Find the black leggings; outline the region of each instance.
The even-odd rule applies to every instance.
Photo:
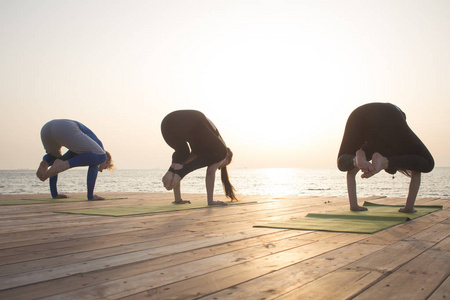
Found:
[[[387,103],[370,103],[357,108],[350,115],[348,119],[338,156],[338,168],[342,171],[348,171],[354,169],[353,160],[357,150],[362,149],[366,154],[366,159],[371,160],[373,154],[377,152],[386,157],[389,162],[389,166],[386,172],[393,173],[398,169],[416,171],[427,173],[431,171],[434,167],[434,161],[432,156],[425,146],[409,127],[406,122],[406,116],[399,108],[394,105]]]
[[[169,146],[175,150],[172,157],[172,163],[183,164],[188,158],[191,152],[188,142],[194,139],[197,135],[196,129],[199,116],[196,116],[196,113],[192,112],[185,113],[172,113],[166,116],[162,122],[161,128],[163,137],[166,142]]]
[[[182,177],[194,170],[207,166],[209,166],[222,160],[227,156],[227,150],[226,146],[222,140],[219,133],[215,127],[201,112],[192,110],[185,110],[172,112],[163,119],[161,126],[162,135],[167,144],[175,150],[172,156],[172,163],[184,164],[183,168],[176,173]],[[188,163],[186,162],[191,153],[195,155],[194,159]]]

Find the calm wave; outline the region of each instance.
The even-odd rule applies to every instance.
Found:
[[[347,196],[345,174],[335,169],[229,169],[230,179],[235,187],[238,195],[272,195],[276,196],[295,195],[336,196]],[[160,181],[166,170],[160,169],[151,169],[149,170],[117,170],[113,172],[104,171],[98,175],[95,192],[166,192]],[[380,195],[392,197],[406,197],[409,183],[409,178],[399,173],[394,177],[382,171],[374,177],[369,179],[357,178],[358,193],[361,197],[365,196]],[[35,175],[35,170],[0,170],[0,194],[24,194],[49,193],[48,182],[41,182]],[[450,168],[435,168],[431,173],[423,174],[421,187],[418,197],[449,197]],[[68,193],[85,192],[87,168],[75,168],[67,171],[59,175],[58,184],[58,191]],[[185,177],[182,182],[182,193],[206,193],[205,186],[205,168],[194,172]],[[215,193],[223,194],[218,171],[217,175]]]

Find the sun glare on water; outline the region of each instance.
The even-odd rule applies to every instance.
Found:
[[[274,195],[296,194],[295,190],[291,191],[297,184],[298,179],[295,175],[294,169],[282,168],[271,168],[263,170],[263,173],[266,177],[266,181],[270,185],[265,187],[267,194]]]

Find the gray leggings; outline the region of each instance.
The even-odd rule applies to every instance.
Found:
[[[41,137],[43,145],[47,153],[57,158],[62,157],[61,148],[63,146],[75,153],[80,154],[90,152],[100,155],[105,154],[105,151],[91,138],[80,130],[80,129],[76,122],[69,120],[62,119],[60,120],[54,120],[50,121],[43,126],[41,132]]]

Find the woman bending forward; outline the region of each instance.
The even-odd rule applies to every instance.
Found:
[[[215,174],[218,169],[221,170],[221,177],[226,196],[232,200],[237,200],[234,193],[234,189],[229,180],[228,174],[226,166],[231,163],[233,155],[231,151],[226,145],[215,126],[203,113],[193,110],[182,110],[172,112],[164,118],[161,125],[161,129],[164,139],[169,146],[174,149],[171,166],[162,179],[164,186],[167,190],[173,190],[175,199],[174,203],[179,204],[189,203],[191,202],[182,200],[181,195],[180,182],[186,175],[195,170],[206,166],[206,181],[207,199],[208,205],[225,205],[226,203],[222,201],[214,201],[213,198],[215,178]]]
[[[421,181],[421,173],[431,172],[434,167],[434,159],[426,147],[410,128],[407,123],[405,113],[398,107],[389,103],[370,103],[359,107],[352,112],[348,119],[339,153],[337,162],[339,170],[347,172],[347,186],[351,211],[368,210],[358,205],[357,201],[355,177],[359,170],[363,171],[361,178],[368,178],[383,170],[391,174],[400,171],[411,178],[408,194],[405,207],[400,209],[401,212],[415,212],[414,205],[419,189]]]
[[[87,185],[87,196],[88,200],[104,200],[104,198],[93,194],[98,171],[102,172],[105,169],[113,169],[114,167],[110,153],[104,150],[102,142],[97,137],[91,130],[79,122],[65,119],[51,120],[43,126],[41,130],[41,139],[47,154],[44,156],[36,173],[37,177],[43,182],[49,178],[51,194],[53,198],[69,198],[64,194],[59,194],[57,190],[57,184],[58,174],[70,168],[82,166],[88,166]],[[62,145],[69,149],[63,156],[61,152]]]

